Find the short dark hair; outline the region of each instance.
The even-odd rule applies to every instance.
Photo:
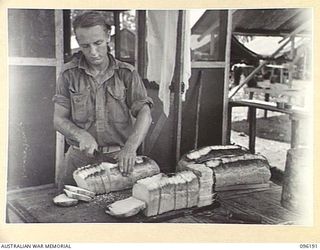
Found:
[[[111,30],[111,26],[107,23],[106,18],[100,13],[96,11],[86,11],[76,16],[73,22],[73,28],[74,32],[75,32],[77,28],[85,28],[92,27],[97,25],[101,25],[104,29],[106,33]]]

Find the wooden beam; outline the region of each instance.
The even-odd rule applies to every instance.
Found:
[[[64,53],[65,57],[70,57],[72,56],[71,45],[71,36],[72,32],[71,17],[71,11],[69,10],[63,10],[63,28],[64,46]]]
[[[194,148],[195,149],[199,148],[198,147],[199,132],[200,122],[200,113],[202,94],[202,78],[203,72],[201,69],[199,72],[198,79],[196,83],[197,84],[199,85],[198,90],[197,100],[196,115],[195,133]]]
[[[225,61],[194,61],[196,62],[191,62],[191,67],[194,68],[225,68],[226,64]]]
[[[291,49],[290,54],[291,62],[289,64],[289,73],[288,71],[289,77],[289,86],[292,87],[293,77],[294,65],[295,49],[295,36],[293,36],[295,35],[291,36],[290,41],[291,39]]]
[[[114,17],[115,33],[115,57],[118,59],[120,59],[121,40],[120,35],[120,11],[116,10],[112,13],[114,13]]]
[[[237,28],[233,31],[233,34],[239,35],[252,36],[290,36],[290,34],[291,30],[283,30],[279,31],[271,30],[253,29],[249,29]],[[307,32],[304,32],[301,31],[295,35],[302,36],[303,36],[307,34]]]
[[[136,13],[137,21],[136,19],[137,32],[136,53],[136,67],[139,74],[142,78],[146,78],[146,11],[144,10],[137,10]]]
[[[55,58],[39,58],[21,57],[9,57],[9,65],[16,66],[43,66],[56,67],[57,65],[57,59]]]
[[[254,107],[250,107],[248,108],[249,110],[249,151],[253,154],[255,153],[255,149],[256,133],[256,108]]]
[[[183,71],[184,63],[183,65],[184,55],[183,53],[184,49],[185,32],[186,10],[179,10],[178,19],[177,36],[176,67],[175,74],[176,72],[176,78],[174,84],[174,127],[175,125],[174,132],[174,138],[175,158],[177,164],[180,158],[181,139],[182,117],[182,96],[181,98],[182,91]]]
[[[226,144],[230,144],[231,142],[231,138],[232,122],[232,108],[234,108],[230,105],[228,105],[228,112],[227,127],[227,131],[225,140]]]
[[[136,25],[137,29],[135,47],[135,67],[137,70],[141,78],[146,78],[146,11],[144,10],[136,10]],[[146,154],[145,141],[143,141],[141,145],[141,153],[145,155]],[[148,148],[148,152],[151,152],[152,148]]]
[[[55,41],[56,47],[55,45],[56,59],[55,57],[56,63],[56,78],[57,80],[62,69],[64,62],[64,49],[63,28],[63,15],[62,10],[55,10]],[[65,142],[64,137],[61,133],[57,132],[56,133],[56,149],[55,176],[55,182],[57,183],[58,170],[63,164],[64,160],[64,156]]]
[[[229,85],[230,63],[231,53],[231,49],[232,27],[232,10],[228,10],[227,15],[227,30],[226,35],[225,56],[225,66],[224,77],[223,106],[222,128],[222,144],[225,145],[230,143],[230,138],[228,129],[230,129],[230,133],[231,131],[231,122],[232,116],[230,117],[227,115],[231,115],[231,111],[230,114],[229,114],[228,109],[229,111],[228,107],[229,99],[228,101]]]

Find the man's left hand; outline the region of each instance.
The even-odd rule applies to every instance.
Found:
[[[123,176],[125,176],[129,175],[132,171],[135,164],[136,158],[136,151],[132,149],[124,147],[122,150],[121,149],[115,158],[118,160],[119,169]]]

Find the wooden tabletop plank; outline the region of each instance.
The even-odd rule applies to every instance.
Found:
[[[160,222],[175,223],[246,223],[242,221],[234,221],[227,218],[226,211],[230,211],[236,213],[261,216],[262,223],[275,224],[291,221],[294,214],[288,210],[280,206],[279,202],[281,198],[281,187],[274,184],[268,189],[262,190],[235,190],[231,191],[219,192],[218,197],[222,206],[194,213],[189,209],[174,211],[161,215],[156,218],[148,218],[141,214],[125,220],[117,219],[105,214],[106,207],[111,203],[117,200],[126,198],[131,196],[131,190],[127,190],[118,192],[113,192],[108,194],[96,196],[90,203],[80,202],[75,207],[59,207],[53,204],[52,200],[57,192],[57,188],[40,188],[39,190],[33,189],[26,192],[22,192],[20,197],[18,191],[8,196],[8,207],[26,222],[33,223],[135,223],[143,222],[148,223],[156,223]]]

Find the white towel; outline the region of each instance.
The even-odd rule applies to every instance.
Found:
[[[190,15],[190,11],[188,10],[186,10],[186,16],[185,31],[184,36],[185,36],[183,40],[184,42],[184,49],[183,54],[184,52],[183,71],[183,78],[182,80],[185,86],[184,91],[182,95],[182,101],[185,101],[186,95],[186,93],[189,87],[189,79],[191,76],[191,34]]]
[[[176,49],[177,32],[178,10],[149,10],[147,13],[147,42],[148,56],[147,77],[149,81],[154,81],[159,84],[159,97],[163,104],[164,112],[168,117],[170,108],[170,91],[169,87],[173,77],[175,65]]]

